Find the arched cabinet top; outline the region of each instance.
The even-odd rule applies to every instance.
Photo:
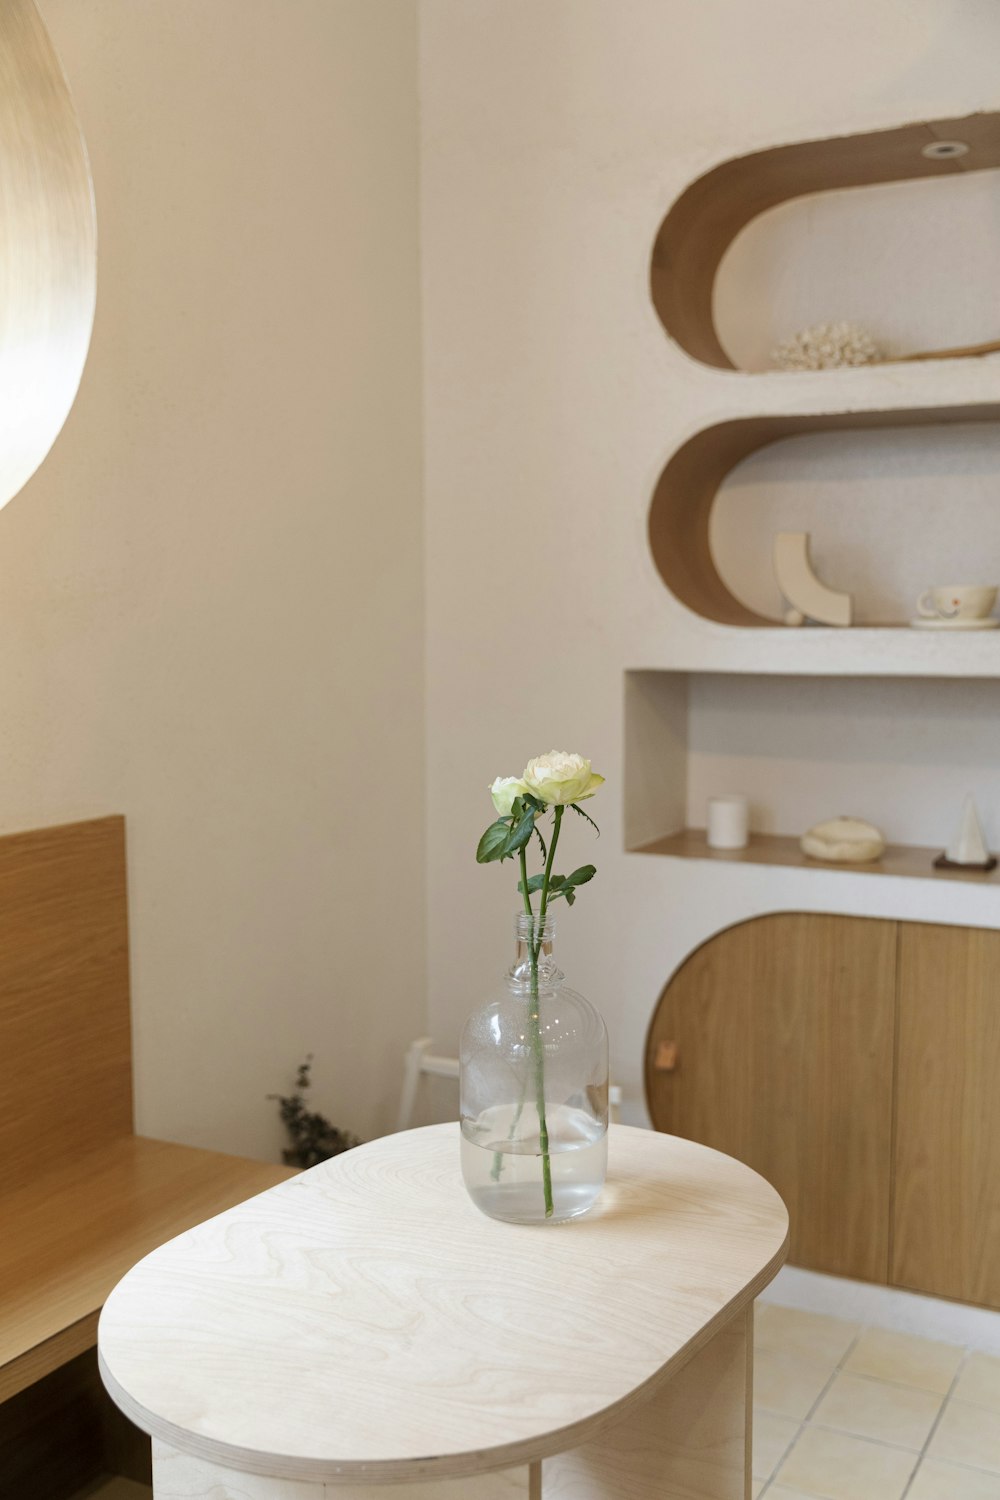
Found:
[[[955,119],[913,123],[893,129],[778,146],[722,162],[690,185],[673,203],[656,236],[651,263],[651,296],[666,333],[692,358],[720,369],[735,368],[719,341],[713,317],[713,288],[721,259],[741,229],[759,215],[787,201],[808,194],[1000,167],[1000,113],[988,112]],[[963,155],[925,156],[928,146],[959,140],[969,148]]]

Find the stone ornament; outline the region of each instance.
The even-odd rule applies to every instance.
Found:
[[[810,534],[806,532],[777,532],[774,539],[773,562],[776,581],[788,605],[784,615],[785,624],[792,626],[802,625],[807,618],[819,624],[846,627],[852,623],[852,596],[848,593],[831,589],[821,582],[813,568],[809,553]]]
[[[865,863],[879,859],[887,846],[884,836],[877,827],[861,819],[841,816],[816,825],[801,837],[800,846],[805,854],[815,859],[839,863]]]
[[[934,861],[935,868],[989,871],[997,867],[997,858],[989,853],[974,798],[970,793],[965,799],[960,823],[947,850]]]

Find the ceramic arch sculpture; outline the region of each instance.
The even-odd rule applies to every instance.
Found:
[[[42,463],[64,423],[77,392],[90,341],[96,293],[96,228],[91,175],[79,122],[55,51],[33,0],[5,0],[0,10],[0,507],[10,501]]]
[[[802,624],[804,619],[835,626],[849,626],[852,621],[852,598],[850,594],[833,590],[822,583],[814,572],[809,554],[809,534],[802,532],[778,532],[774,540],[774,570],[781,592],[792,608],[785,614],[786,624]]]

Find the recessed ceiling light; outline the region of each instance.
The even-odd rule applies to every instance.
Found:
[[[921,153],[924,157],[935,160],[961,157],[969,153],[970,148],[968,144],[962,141],[955,140],[949,141],[942,140],[931,142],[923,147]]]

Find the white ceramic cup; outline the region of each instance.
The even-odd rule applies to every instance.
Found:
[[[921,616],[927,618],[954,619],[977,619],[989,617],[996,601],[998,590],[997,586],[977,585],[955,585],[951,586],[935,586],[925,591],[918,601],[918,609]]]
[[[707,842],[709,847],[719,849],[740,849],[746,847],[749,841],[747,797],[739,795],[729,795],[709,798],[707,804]]]

